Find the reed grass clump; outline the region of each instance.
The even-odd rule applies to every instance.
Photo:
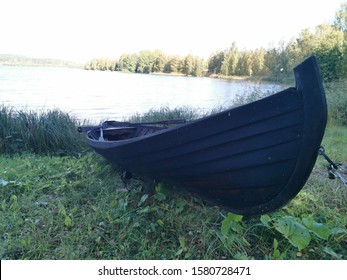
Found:
[[[127,121],[134,123],[143,122],[157,121],[170,120],[185,119],[186,121],[190,121],[198,118],[202,116],[202,114],[198,108],[193,108],[188,106],[184,106],[173,108],[173,109],[167,106],[165,106],[158,109],[153,108],[146,112],[142,114],[135,114],[128,119]]]
[[[347,80],[342,80],[340,81],[335,81],[331,83],[327,83],[325,86],[327,94],[327,98],[329,113],[329,121],[334,124],[339,125],[347,125]]]
[[[55,154],[78,153],[83,149],[84,145],[83,141],[76,131],[78,122],[68,114],[56,109],[38,113],[38,112],[20,110],[16,110],[10,107],[2,106],[0,109],[0,153],[31,152],[41,154]]]

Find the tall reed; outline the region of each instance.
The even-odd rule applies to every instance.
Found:
[[[3,106],[0,109],[0,153],[11,153],[27,151],[42,154],[61,154],[79,152],[83,149],[84,145],[80,135],[75,131],[79,123],[68,114],[56,109],[38,113],[38,112],[19,110],[9,107]]]
[[[158,109],[153,109],[153,108],[146,112],[142,114],[135,114],[129,118],[128,117],[127,121],[135,123],[138,122],[144,122],[170,120],[181,119],[185,119],[186,121],[190,121],[198,118],[202,116],[202,115],[199,109],[187,106],[183,106],[174,108],[171,108],[167,106],[165,106]]]

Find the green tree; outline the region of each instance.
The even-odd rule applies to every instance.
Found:
[[[167,61],[164,67],[164,70],[162,70],[166,73],[176,73],[180,72],[181,58],[177,55],[173,56],[168,57]]]
[[[259,49],[258,49],[251,53],[252,59],[251,57],[252,69],[252,75],[258,76],[263,75],[265,75],[265,58],[264,60],[265,53],[265,49],[263,48]]]
[[[342,3],[339,10],[337,11],[335,15],[334,26],[343,32],[347,32],[347,1],[343,3]]]
[[[192,75],[193,68],[194,66],[194,60],[193,55],[189,54],[185,56],[182,61],[182,67],[181,72],[186,75]]]
[[[205,72],[206,65],[205,60],[199,57],[195,56],[194,58],[193,56],[193,68],[191,74],[192,76],[199,77],[203,76]]]
[[[224,59],[222,63],[221,70],[221,74],[224,75],[229,76],[236,75],[236,71],[240,54],[235,42],[233,42],[231,47],[226,51],[225,52]]]
[[[217,51],[209,57],[207,64],[208,64],[208,73],[213,74],[221,74],[221,69],[224,58],[224,54],[225,55],[223,51]]]
[[[153,61],[152,72],[164,72],[164,68],[168,60],[167,56],[160,50],[155,50],[153,54],[154,59]]]
[[[311,55],[316,55],[319,62],[320,67],[322,75],[324,79],[329,81],[340,78],[344,73],[341,66],[341,61],[343,61],[343,57],[345,49],[345,40],[344,33],[336,27],[326,24],[322,24],[317,26],[314,33],[312,33],[307,29],[303,30],[297,40],[298,47],[300,50],[300,59],[303,59]]]
[[[236,67],[234,74],[238,76],[251,76],[253,72],[252,69],[252,63],[251,61],[252,57],[250,52],[243,51],[245,52],[240,52],[238,55],[238,59]]]
[[[105,58],[95,58],[90,61],[86,68],[91,70],[110,71],[114,71],[115,69],[116,62],[113,60]]]
[[[338,69],[339,76],[344,76],[344,78],[347,74],[347,1],[343,3],[342,3],[340,8],[336,13],[335,17],[334,26],[344,34],[344,39],[342,51],[342,58],[339,62]]]
[[[265,52],[264,58],[264,62],[266,69],[267,73],[273,78],[277,80],[280,80],[287,76],[292,75],[292,69],[296,64],[299,59],[296,55],[301,54],[301,51],[298,52],[298,41],[292,41],[285,45],[283,41],[276,47],[269,49]]]
[[[152,52],[148,50],[142,50],[144,51],[140,51],[138,56],[136,68],[135,72],[138,73],[151,73],[154,63],[154,57],[153,52]]]
[[[115,70],[117,71],[130,72],[134,73],[136,70],[138,58],[138,55],[136,54],[122,54],[120,58],[116,64]]]
[[[340,61],[343,61],[344,45],[344,37],[343,32],[332,26],[328,25],[321,25],[317,27],[317,36],[320,36],[322,39],[316,51],[317,58],[319,59],[321,71],[322,71],[324,79],[329,81],[340,78],[343,74],[340,69]]]

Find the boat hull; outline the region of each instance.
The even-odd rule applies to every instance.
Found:
[[[94,139],[87,134],[87,140],[90,146],[111,162],[131,172],[188,189],[205,197],[232,212],[247,215],[260,214],[278,209],[294,197],[305,184],[314,166],[326,124],[327,114],[325,95],[315,57],[311,57],[294,69],[296,88],[290,88],[258,101],[181,125],[138,137],[117,141],[102,141]]]

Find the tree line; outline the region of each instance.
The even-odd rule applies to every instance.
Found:
[[[206,74],[206,63],[204,59],[190,54],[187,55],[182,58],[178,55],[168,56],[160,50],[150,51],[152,50],[143,50],[138,53],[127,54],[123,54],[118,60],[114,60],[105,58],[95,58],[88,63],[85,68],[90,70],[113,71],[118,71],[136,73],[172,73],[196,76],[202,76]]]
[[[158,72],[167,73],[178,73],[186,75],[199,76],[211,75],[222,76],[269,76],[277,79],[292,75],[292,68],[303,60],[311,55],[316,55],[320,64],[321,72],[324,79],[328,81],[342,78],[347,76],[347,2],[345,2],[337,13],[333,24],[323,24],[316,26],[315,30],[305,29],[294,39],[287,43],[279,43],[277,47],[263,48],[252,50],[240,50],[235,42],[227,49],[217,51],[210,56],[207,61],[200,57],[189,54],[183,57],[176,55],[171,56],[165,54],[159,50],[152,51],[148,50],[143,50],[138,53],[124,54],[117,60],[105,59],[94,59],[86,65],[86,69],[97,70],[122,71],[136,73],[154,73]]]

